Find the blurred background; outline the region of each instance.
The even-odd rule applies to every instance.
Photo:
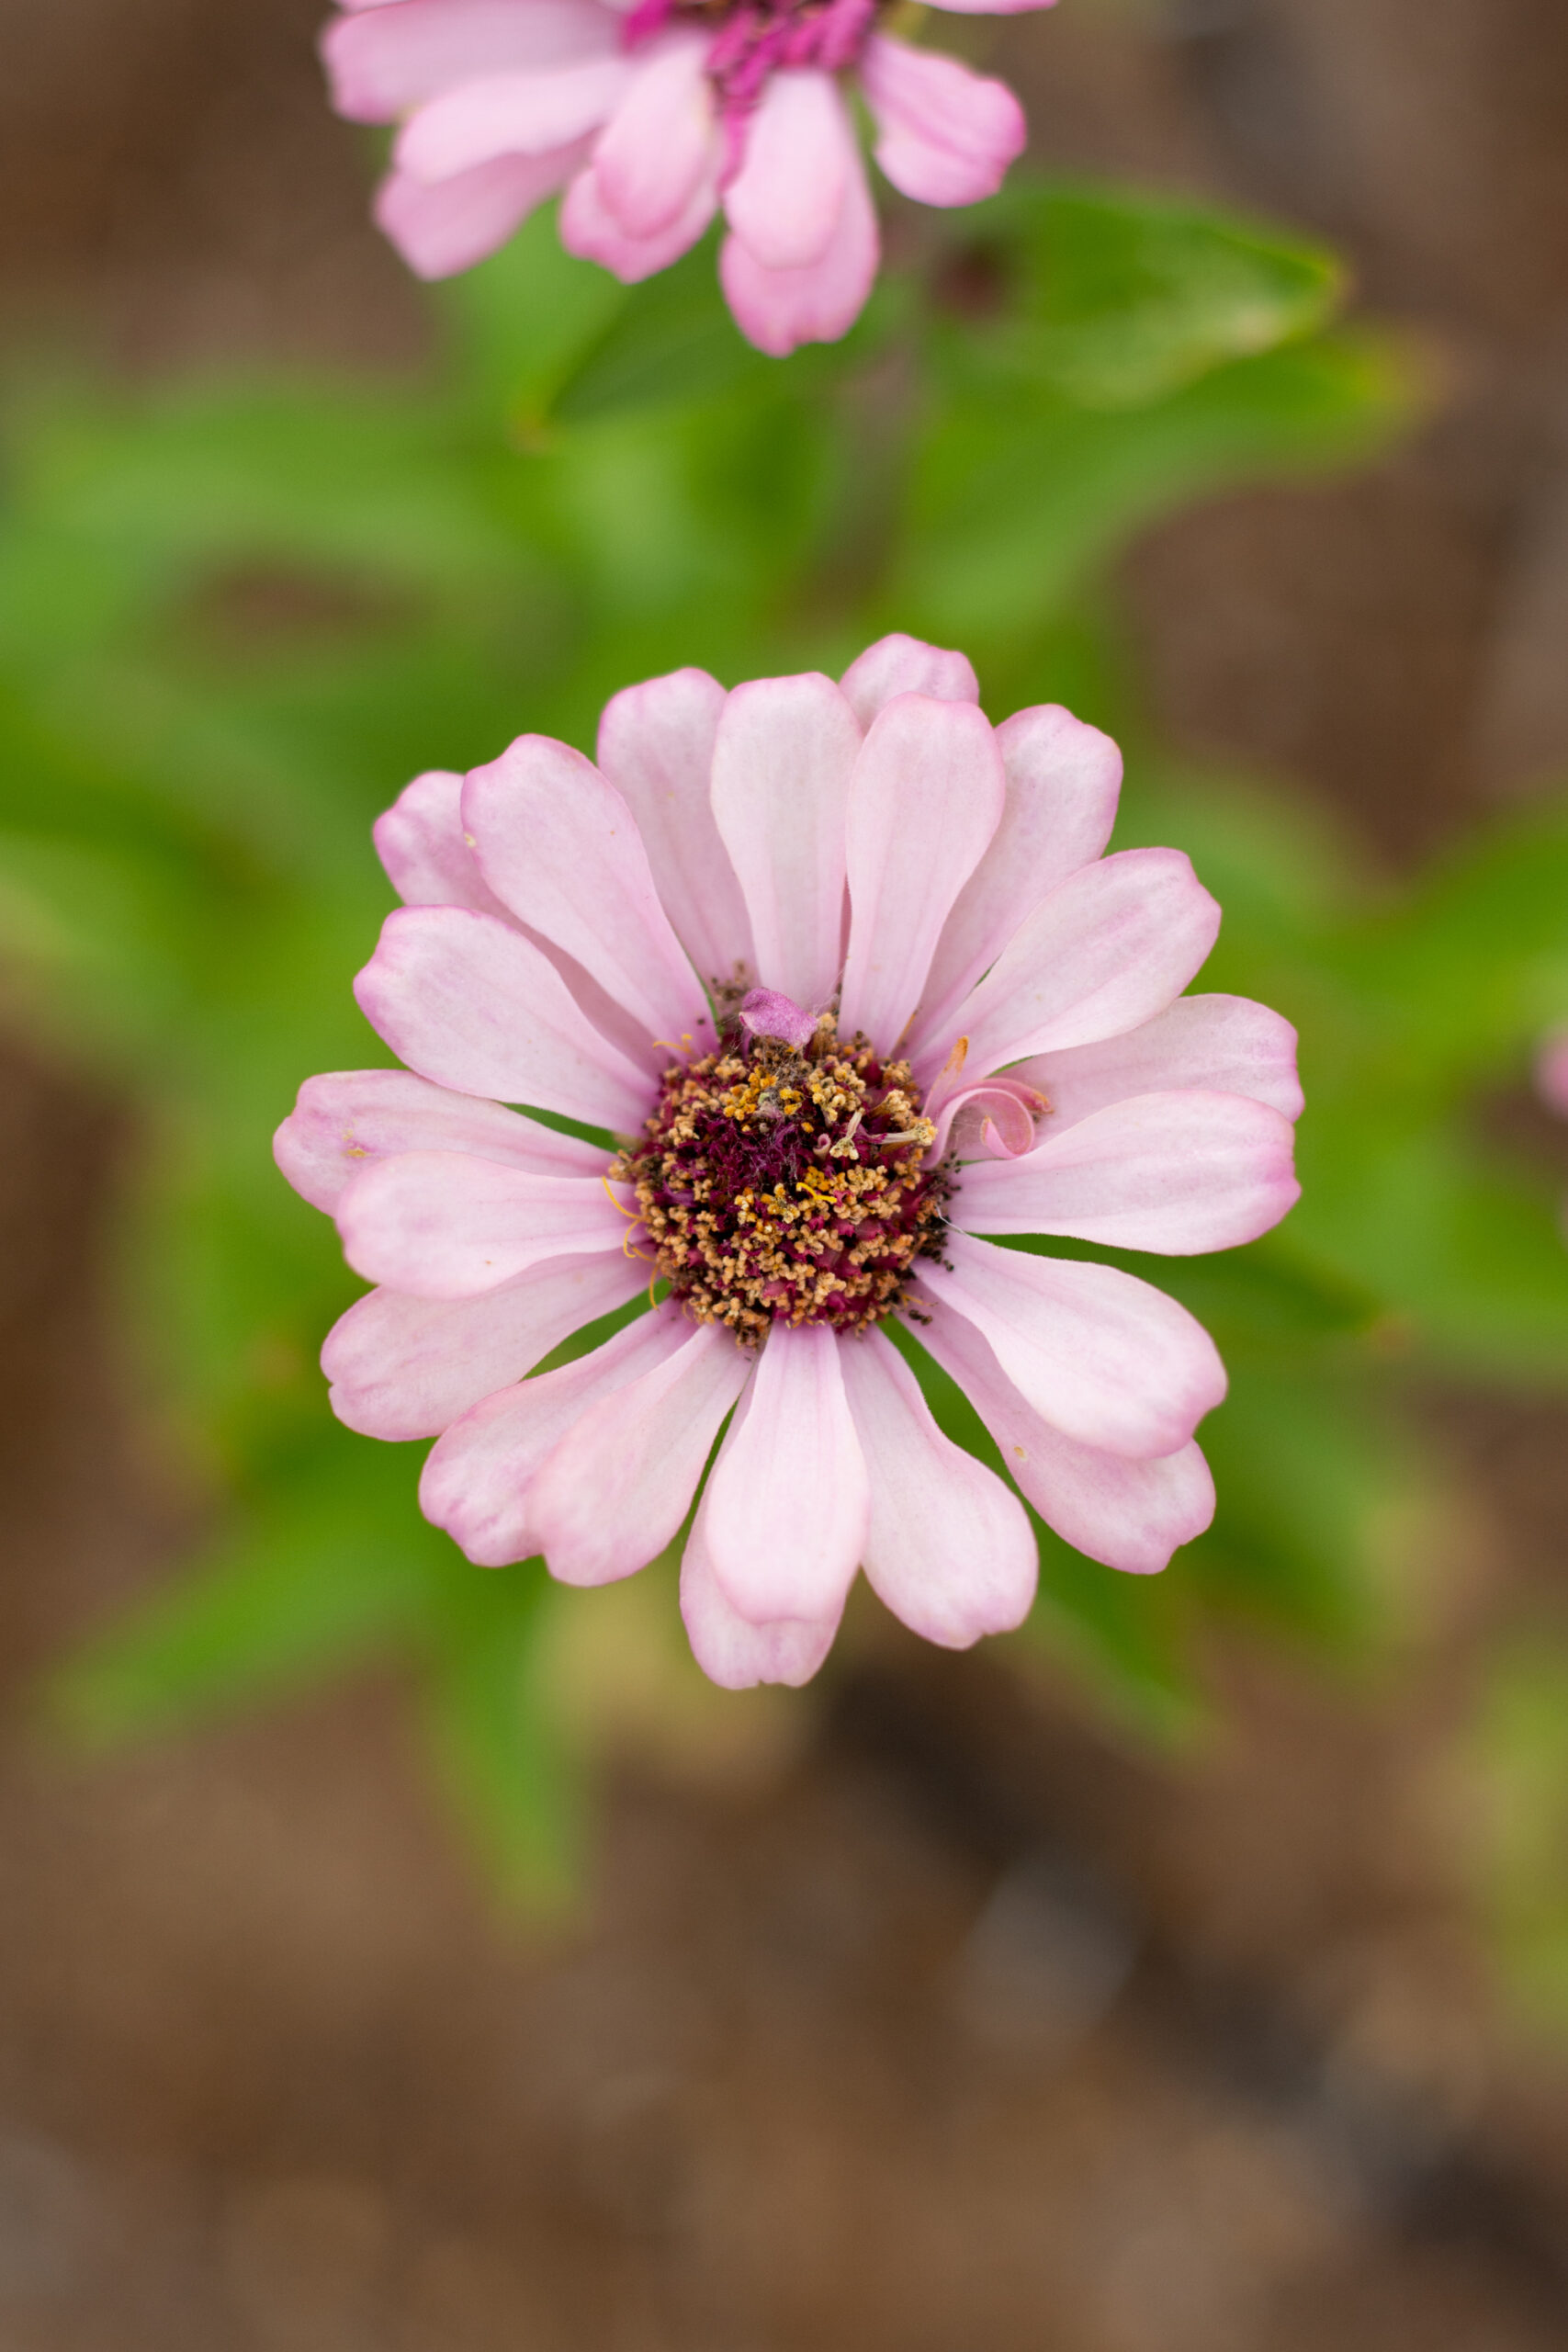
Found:
[[[374,148],[323,104],[310,0],[0,0],[0,309],[6,334],[0,1223],[0,2352],[1546,2352],[1568,2333],[1568,1291],[1558,1263],[1568,1137],[1530,1094],[1530,1046],[1568,1001],[1568,21],[1558,0],[1064,0],[1052,17],[939,29],[1020,88],[1054,196],[959,244],[897,218],[892,289],[851,347],[756,377],[681,277],[632,303],[534,243],[434,305],[366,223]],[[668,1580],[549,1616],[529,1575],[489,1581],[416,1533],[408,1453],[335,1440],[309,1352],[353,1287],[265,1162],[265,1136],[310,1069],[375,1057],[345,1000],[383,906],[367,823],[417,766],[483,758],[526,727],[584,740],[608,690],[688,659],[734,676],[850,652],[880,626],[961,633],[996,716],[1056,693],[1128,738],[1133,824],[1189,847],[1228,908],[1224,971],[1303,1025],[1309,1204],[1278,1246],[1191,1290],[1238,1374],[1213,1450],[1233,1517],[1151,1589],[1048,1555],[1041,1625],[969,1657],[927,1652],[868,1610],[812,1692],[720,1698],[682,1667]],[[1089,286],[1019,360],[996,258]],[[1040,547],[975,538],[989,466],[1012,507],[1058,467]],[[1160,279],[1185,355],[1092,338]],[[925,435],[910,481],[864,487],[885,415]],[[863,579],[868,513],[896,553]]]

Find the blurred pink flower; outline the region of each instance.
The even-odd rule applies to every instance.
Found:
[[[1029,708],[992,729],[965,659],[894,636],[863,653],[838,684],[817,673],[722,686],[693,669],[626,690],[604,712],[596,763],[553,740],[525,735],[487,767],[418,777],[377,826],[378,849],[400,898],[355,993],[405,1068],[311,1079],[276,1139],[279,1165],[303,1196],[335,1216],[351,1265],[378,1286],[339,1321],[322,1355],[340,1419],[381,1439],[436,1438],[420,1488],[424,1511],[484,1566],[542,1555],[558,1578],[592,1586],[634,1573],[677,1537],[729,1416],[685,1549],[682,1600],[695,1655],[721,1684],[805,1680],[827,1654],[858,1566],[894,1612],[931,1640],[960,1647],[1023,1620],[1036,1583],[1036,1544],[1016,1493],[940,1430],[886,1324],[899,1320],[968,1393],[1021,1492],[1069,1543],[1111,1567],[1152,1573],[1210,1522],[1213,1488],[1192,1432],[1226,1385],[1213,1342],[1184,1308],[1122,1270],[998,1246],[1018,1232],[1179,1254],[1231,1248],[1269,1229],[1294,1203],[1295,1035],[1285,1020],[1243,999],[1182,995],[1214,944],[1220,910],[1174,850],[1105,852],[1121,784],[1115,745],[1058,707]],[[524,1376],[581,1326],[635,1301],[653,1276],[669,1296],[564,1369]],[[615,1154],[502,1105],[519,1102],[626,1138]]]
[[[432,278],[464,270],[502,243],[543,198],[564,187],[559,231],[567,247],[634,283],[669,266],[698,240],[721,207],[729,227],[718,264],[725,294],[744,334],[765,352],[784,356],[804,341],[838,339],[855,321],[874,282],[879,260],[878,225],[841,77],[852,73],[876,127],[876,161],[905,196],[939,207],[968,204],[993,193],[1026,141],[1022,110],[1005,85],[876,30],[883,0],[344,0],[322,40],[336,108],[355,121],[400,121],[392,170],[377,197],[378,220],[414,270]],[[938,0],[961,13],[1015,13],[1052,0]]]
[[[1536,1068],[1538,1090],[1543,1101],[1557,1113],[1568,1117],[1568,1029],[1560,1029],[1547,1038],[1539,1054]]]

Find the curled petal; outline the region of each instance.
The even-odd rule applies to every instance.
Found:
[[[1013,1067],[1008,1076],[1038,1089],[1050,1102],[1053,1134],[1109,1105],[1131,1097],[1190,1088],[1251,1097],[1294,1121],[1304,1102],[1297,1071],[1297,1034],[1289,1022],[1261,1004],[1224,994],[1180,997],[1164,1012],[1135,1028],[1085,1046],[1039,1056]]]
[[[581,1415],[611,1392],[637,1379],[678,1351],[689,1331],[675,1310],[661,1307],[645,1316],[578,1361],[491,1395],[452,1426],[431,1451],[420,1484],[420,1504],[429,1521],[446,1530],[477,1566],[496,1566],[536,1555],[540,1545],[528,1504],[534,1476]]]
[[[840,684],[863,728],[868,728],[880,711],[898,695],[913,693],[941,700],[978,703],[978,684],[972,665],[962,652],[935,648],[903,633],[893,633],[873,644],[850,665]]]
[[[615,1193],[606,1183],[579,1176],[537,1175],[458,1152],[415,1151],[373,1163],[347,1185],[336,1207],[339,1229],[348,1263],[366,1279],[416,1297],[450,1300],[489,1291],[549,1259],[619,1249],[629,1227]]]
[[[968,1231],[1059,1234],[1115,1247],[1184,1255],[1233,1248],[1257,1238],[1281,1220],[1301,1195],[1293,1169],[1293,1125],[1281,1113],[1247,1097],[1193,1090],[1134,1097],[1096,1112],[1059,1134],[1051,1132],[1022,1158],[977,1163],[966,1169],[953,1216]]]
[[[863,1561],[868,1579],[886,1606],[916,1633],[946,1647],[967,1648],[983,1635],[1011,1630],[1022,1623],[1032,1604],[1039,1564],[1034,1536],[1023,1509],[994,1473],[950,1441],[936,1425],[912,1372],[887,1339],[874,1330],[844,1344],[840,1357],[843,1380],[870,1482],[870,1507]]]
[[[1088,1556],[1122,1572],[1150,1575],[1163,1571],[1175,1549],[1202,1534],[1213,1520],[1215,1503],[1213,1479],[1200,1448],[1192,1442],[1164,1456],[1136,1461],[1075,1442],[1036,1413],[1005,1373],[976,1326],[931,1297],[923,1301],[918,1341],[959,1384],[990,1430],[1012,1479],[1052,1530]]]
[[[529,1506],[536,1538],[552,1576],[573,1585],[596,1586],[630,1575],[657,1556],[676,1535],[690,1507],[714,1440],[750,1374],[752,1361],[723,1327],[709,1323],[692,1330],[675,1354],[587,1408],[557,1446],[535,1478]]]
[[[1032,1149],[1036,1137],[1035,1122],[1045,1107],[1042,1095],[1010,1073],[968,1086],[948,1095],[936,1123],[938,1135],[926,1158],[932,1166],[951,1153],[961,1160],[987,1158],[1012,1159]]]
[[[1112,1267],[1027,1255],[955,1233],[947,1238],[948,1262],[921,1262],[919,1287],[975,1324],[1013,1384],[1041,1418],[1081,1444],[1140,1460],[1171,1453],[1189,1442],[1201,1418],[1224,1399],[1226,1377],[1212,1340],[1184,1307],[1146,1283]]]
[[[370,1070],[317,1076],[303,1083],[295,1110],[275,1136],[275,1158],[289,1183],[314,1206],[332,1215],[346,1185],[372,1161],[412,1151],[463,1152],[540,1174],[600,1177],[605,1162],[603,1151],[491,1102],[446,1091],[404,1070]]]
[[[739,1690],[771,1682],[798,1688],[812,1679],[829,1655],[841,1616],[842,1601],[818,1619],[781,1619],[757,1623],[733,1608],[716,1575],[707,1538],[705,1496],[683,1554],[681,1575],[681,1606],[694,1657],[710,1679],[724,1689]]]
[[[712,1474],[705,1501],[706,1538],[717,1580],[732,1606],[757,1624],[793,1618],[819,1623],[840,1611],[863,1548],[868,1511],[867,1476],[840,1375],[838,1340],[821,1325],[772,1329]]]
[[[550,1260],[493,1291],[457,1300],[423,1300],[378,1287],[355,1304],[330,1331],[321,1356],[334,1413],[348,1428],[380,1440],[406,1441],[437,1436],[484,1398],[521,1380],[553,1349],[585,1325],[636,1298],[645,1286],[646,1267],[616,1249],[597,1254]]]
[[[976,74],[953,58],[875,35],[867,43],[861,67],[861,84],[880,133],[874,152],[878,164],[894,186],[911,199],[937,206],[965,206],[993,195],[1028,139],[1021,104],[1003,82]]]

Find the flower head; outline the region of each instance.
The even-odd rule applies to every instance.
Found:
[[[1183,992],[1213,945],[1220,910],[1176,851],[1105,852],[1121,783],[1115,746],[1055,706],[989,726],[964,657],[891,637],[833,682],[816,673],[723,687],[694,669],[627,689],[604,710],[596,761],[536,735],[471,774],[420,776],[376,827],[378,850],[401,899],[355,989],[364,1012],[407,1068],[312,1079],[276,1140],[284,1173],[337,1222],[351,1265],[378,1286],[336,1325],[322,1356],[341,1419],[382,1439],[434,1438],[421,1503],[479,1564],[542,1555],[558,1578],[588,1586],[630,1575],[671,1544],[703,1490],[683,1560],[682,1604],[696,1657],[721,1683],[807,1679],[828,1652],[856,1568],[917,1632],[952,1646],[1019,1624],[1032,1600],[1037,1549],[1019,1493],[1071,1544],[1112,1567],[1150,1573],[1210,1521],[1214,1495],[1193,1430],[1225,1388],[1213,1344],[1183,1307],[1120,1269],[1006,1248],[994,1238],[1028,1233],[1181,1255],[1249,1241],[1292,1206],[1296,1038],[1287,1023],[1257,1003]],[[915,1339],[968,1392],[1015,1485],[942,1434],[892,1329]],[[662,1289],[659,1302],[564,1368],[525,1376],[580,1327]],[[612,1132],[605,1145],[556,1131],[513,1103]]]
[[[852,76],[876,125],[876,161],[905,196],[939,207],[968,204],[993,193],[1026,140],[1022,114],[1010,89],[948,57],[915,49],[878,28],[887,0],[344,0],[322,41],[335,106],[353,120],[400,123],[392,168],[376,200],[378,222],[416,272],[434,278],[467,268],[502,244],[543,199],[564,187],[559,230],[566,246],[633,283],[669,266],[697,241],[722,208],[729,229],[719,260],[725,295],[744,334],[770,354],[842,335],[859,314],[879,266],[879,229],[843,85]],[[938,0],[963,13],[1014,13],[1052,0]]]

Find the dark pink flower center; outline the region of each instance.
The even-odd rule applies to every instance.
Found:
[[[673,22],[712,27],[714,37],[706,65],[726,112],[744,111],[754,103],[770,74],[780,67],[814,68],[829,74],[846,70],[858,62],[879,9],[880,0],[641,0],[626,19],[624,38],[626,48],[636,48]]]
[[[840,1045],[833,1014],[805,1015],[787,1000],[759,989],[741,1004],[738,1023],[714,1054],[665,1070],[659,1104],[640,1138],[615,1163],[614,1175],[633,1187],[661,1278],[696,1320],[723,1322],[749,1345],[760,1341],[775,1321],[857,1331],[897,1307],[915,1259],[940,1251],[948,1181],[924,1160],[935,1135],[907,1063],[882,1060],[862,1036]]]

